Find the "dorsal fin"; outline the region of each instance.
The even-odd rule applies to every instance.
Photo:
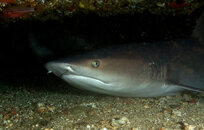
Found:
[[[204,11],[203,11],[199,19],[198,20],[196,25],[193,31],[192,36],[197,39],[198,39],[199,42],[204,45]]]

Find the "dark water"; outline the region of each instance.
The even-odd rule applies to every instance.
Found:
[[[200,10],[191,15],[168,16],[144,14],[140,15],[139,14],[131,15],[123,15],[106,18],[107,17],[100,17],[93,15],[83,15],[65,19],[58,21],[48,21],[44,22],[38,21],[19,21],[15,23],[0,23],[0,38],[1,42],[0,53],[0,81],[13,84],[32,83],[41,83],[45,79],[49,78],[46,73],[47,70],[44,69],[44,64],[48,61],[56,58],[68,56],[112,45],[132,43],[133,44],[148,42],[154,42],[155,46],[159,48],[162,44],[155,42],[175,39],[189,38],[196,23],[196,19],[200,16]],[[189,43],[180,44],[183,48],[192,48],[198,45]],[[37,54],[36,49],[32,48],[32,43],[36,43],[37,49],[42,54]],[[49,54],[41,48],[51,51]]]

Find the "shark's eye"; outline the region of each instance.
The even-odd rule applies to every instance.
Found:
[[[92,65],[94,68],[98,68],[100,64],[100,62],[96,60],[94,61],[92,61]]]

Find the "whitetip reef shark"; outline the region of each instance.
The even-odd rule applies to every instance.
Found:
[[[164,46],[159,49],[152,46],[152,47],[129,45],[123,45],[110,48],[100,49],[92,52],[49,62],[45,66],[49,72],[53,73],[75,87],[99,93],[104,94],[115,96],[126,97],[154,97],[172,95],[178,94],[183,91],[188,90],[198,92],[204,92],[204,49],[199,49],[195,51],[186,51],[179,53],[172,52],[171,50],[163,49],[168,44],[163,43]],[[202,47],[204,44],[204,11],[201,15],[190,39],[186,40],[166,41],[166,43],[172,44],[175,42],[179,43],[180,42],[188,44],[188,42],[192,42],[199,43]]]

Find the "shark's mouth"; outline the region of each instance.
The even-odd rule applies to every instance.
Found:
[[[75,69],[74,69],[72,65],[68,64],[64,65],[60,64],[57,65],[56,63],[51,63],[48,67],[47,65],[48,72],[51,73],[51,72],[53,73],[65,81],[69,83],[78,88],[80,88],[94,91],[98,92],[105,93],[106,89],[111,88],[109,87],[113,84],[108,82],[107,82],[98,78],[91,76],[87,76],[86,73],[82,74]]]
[[[96,92],[104,94],[108,94],[108,93],[107,89],[110,88],[111,84],[112,83],[108,83],[96,78],[91,77],[87,76],[72,74],[64,74],[61,78],[70,84],[77,88],[82,89],[83,89]]]
[[[66,74],[66,71],[64,74],[63,73],[61,77],[63,80],[66,76],[66,79],[73,80],[71,79],[79,81],[80,83],[80,81],[87,82],[91,84],[93,84],[93,83],[97,85],[98,84],[99,85],[100,84],[106,86],[110,85],[110,83],[104,81],[99,79],[88,76],[76,74],[70,73],[72,74]]]
[[[63,73],[62,73],[60,77],[63,79],[63,77],[67,77],[68,78],[69,76],[70,80],[72,80],[70,79],[76,80],[80,81],[78,82],[83,81],[84,83],[86,82],[90,82],[91,85],[91,81],[92,82],[99,85],[99,84],[107,86],[111,84],[109,83],[104,81],[97,78],[96,78],[89,76],[81,74],[74,69],[73,70],[72,65],[71,67],[70,65],[66,67],[66,71]]]

